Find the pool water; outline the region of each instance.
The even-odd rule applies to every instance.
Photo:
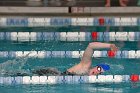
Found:
[[[94,84],[49,84],[42,85],[40,84],[36,85],[32,84],[26,85],[10,85],[4,84],[0,85],[0,89],[1,91],[0,93],[10,93],[8,92],[17,93],[65,93],[63,92],[70,93],[74,92],[87,93],[139,93],[140,89],[140,85],[139,83],[125,82],[126,83],[113,84],[115,83],[107,84],[98,83]],[[5,54],[0,54],[0,65],[2,65],[0,68],[2,70],[9,71],[23,71],[27,72],[31,69],[33,69],[45,67],[55,67],[59,69],[60,71],[64,71],[68,68],[74,65],[79,63],[81,57],[77,58],[67,57],[62,57],[58,56],[41,58],[35,57],[31,57],[27,56],[22,58],[21,57],[19,58],[13,55],[12,56],[8,54],[8,58]],[[47,40],[28,40],[23,40],[23,41],[18,38],[19,39],[13,40],[4,38],[2,39],[1,37],[0,46],[0,52],[7,51],[19,51],[84,51],[88,44],[88,43],[92,41],[93,40],[85,41],[65,41],[49,39]],[[112,27],[97,26],[91,27],[80,26],[75,27],[71,26],[69,27],[38,27],[31,28],[25,27],[22,28],[18,27],[14,27],[0,28],[1,32],[70,32],[68,31],[75,32],[90,32],[94,31],[99,32],[107,32],[120,31],[118,32],[124,31],[128,32],[131,31],[136,32],[140,31],[138,26]],[[100,57],[98,58],[93,58],[93,64],[91,65],[95,66],[100,63],[104,63],[104,62],[110,65],[111,66],[111,70],[107,72],[104,73],[104,75],[127,75],[136,74],[140,74],[139,68],[140,70],[140,59],[138,58],[116,58]],[[120,51],[128,50],[134,50],[136,51],[140,49],[140,44],[139,40],[129,41],[128,40],[124,41],[118,41],[101,41],[104,42],[115,43],[119,48]],[[1,64],[6,64],[4,65]]]
[[[1,86],[0,88],[2,92],[3,93],[7,93],[12,92],[17,93],[21,92],[19,93],[63,93],[65,92],[70,93],[72,92],[77,93],[75,92],[86,93],[84,92],[89,93],[139,93],[139,88],[138,84],[117,84],[119,85],[115,84],[111,85],[112,84],[76,84],[78,85],[70,84],[68,85],[64,84],[61,84],[57,85],[25,85],[19,86],[21,85],[13,86]]]

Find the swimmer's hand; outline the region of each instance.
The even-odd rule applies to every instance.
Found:
[[[118,51],[118,47],[114,44],[111,44],[110,46],[111,50],[115,52]]]

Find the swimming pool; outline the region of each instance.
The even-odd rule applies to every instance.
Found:
[[[129,77],[133,74],[140,75],[139,69],[140,53],[140,35],[139,28],[140,22],[139,18],[135,17],[129,18],[100,17],[92,18],[63,18],[59,17],[55,18],[42,18],[8,17],[7,18],[3,17],[4,18],[0,18],[0,22],[1,26],[0,31],[0,58],[1,66],[0,64],[1,72],[0,82],[1,84],[1,91],[4,93],[14,92],[17,93],[19,92],[24,93],[31,93],[35,92],[40,93],[50,93],[54,92],[60,93],[65,92],[69,93],[74,92],[79,92],[83,93],[87,92],[91,93],[94,92],[98,93],[102,92],[107,93],[113,92],[126,93],[130,92],[134,93],[139,91],[139,82],[132,83]],[[120,49],[115,56],[110,57],[109,50],[106,49],[102,50],[95,50],[93,56],[93,66],[103,62],[110,64],[112,70],[106,72],[102,75],[91,77],[85,76],[65,77],[61,76],[59,77],[49,76],[51,77],[25,76],[23,77],[13,76],[13,72],[9,74],[8,72],[6,76],[2,76],[5,71],[14,72],[28,72],[32,69],[34,69],[46,66],[49,67],[55,67],[63,71],[70,67],[79,62],[85,48],[87,47],[88,43],[94,41],[108,42],[115,43]]]

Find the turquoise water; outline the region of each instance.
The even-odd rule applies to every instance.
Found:
[[[71,84],[67,85],[63,84],[65,85],[58,84],[60,85],[30,85],[14,86],[2,86],[0,87],[1,91],[1,93],[7,93],[11,92],[18,93],[73,93],[71,92],[75,93],[79,92],[80,93],[139,93],[139,90],[140,86],[137,85],[139,84],[118,84],[120,85],[115,84],[111,85],[113,84],[81,84],[73,85]]]
[[[42,31],[47,32],[45,31],[50,32],[56,32],[54,31],[61,32],[65,32],[63,31],[70,32],[81,31],[83,32],[88,31],[86,32],[91,31],[103,32],[108,31],[117,31],[122,32],[120,31],[125,31],[129,32],[130,31],[135,31],[133,32],[138,31],[140,30],[140,27],[138,26],[71,26],[53,27],[49,26],[51,27],[13,27],[15,28],[11,27],[1,27],[0,30],[6,32],[4,31],[9,32],[16,32],[14,31],[20,32],[18,31],[31,32],[33,31],[38,32],[44,32]]]
[[[0,89],[1,91],[0,93],[10,93],[8,92],[15,93],[65,93],[63,92],[69,93],[74,92],[74,93],[78,92],[83,93],[139,93],[140,89],[140,85],[139,83],[135,83],[127,82],[128,83],[110,84],[65,84],[45,85],[0,85]],[[42,50],[49,51],[75,51],[84,50],[87,46],[89,42],[87,41],[78,42],[80,41],[73,42],[53,41],[36,41],[32,42],[32,41],[21,42],[19,41],[1,40],[0,43],[0,51],[44,51]],[[6,63],[5,68],[6,70],[17,71],[27,71],[30,69],[34,69],[44,67],[55,67],[62,71],[64,71],[68,68],[80,62],[80,58],[31,58],[27,57],[18,59],[19,58],[0,58],[0,63],[2,64]],[[132,59],[124,58],[126,59],[112,58],[93,58],[93,66],[103,62],[110,64],[111,68],[111,70],[107,72],[103,73],[105,74],[110,75],[115,75],[115,74],[119,75],[123,75],[140,74],[140,59]],[[30,32],[34,31],[38,32],[39,31],[43,31],[47,32],[48,31],[59,32],[64,31],[62,32],[74,31],[72,32],[79,31],[130,31],[139,31],[139,27],[109,27],[111,28],[105,27],[66,27],[52,28],[54,27],[46,28],[37,28],[33,27],[35,28],[1,28],[0,31],[3,32],[8,31],[6,32],[16,31],[18,32],[23,31]],[[115,43],[120,49],[121,50],[139,50],[140,48],[139,42],[135,41],[131,41],[131,42],[127,41],[123,42],[124,41],[117,41],[115,42],[109,42],[111,43]],[[10,65],[9,64],[10,62],[16,64]]]

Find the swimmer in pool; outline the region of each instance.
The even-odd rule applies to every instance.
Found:
[[[103,64],[98,64],[98,65],[94,67],[90,66],[92,65],[92,60],[93,50],[96,49],[109,48],[113,51],[115,52],[119,49],[115,46],[115,44],[104,43],[96,42],[92,42],[91,44],[90,42],[86,49],[80,62],[80,63],[68,69],[64,72],[62,72],[62,73],[55,68],[40,69],[38,70],[33,71],[34,74],[41,75],[49,75],[47,74],[56,75],[97,75],[102,73],[110,69],[110,66],[107,64],[101,63]]]

